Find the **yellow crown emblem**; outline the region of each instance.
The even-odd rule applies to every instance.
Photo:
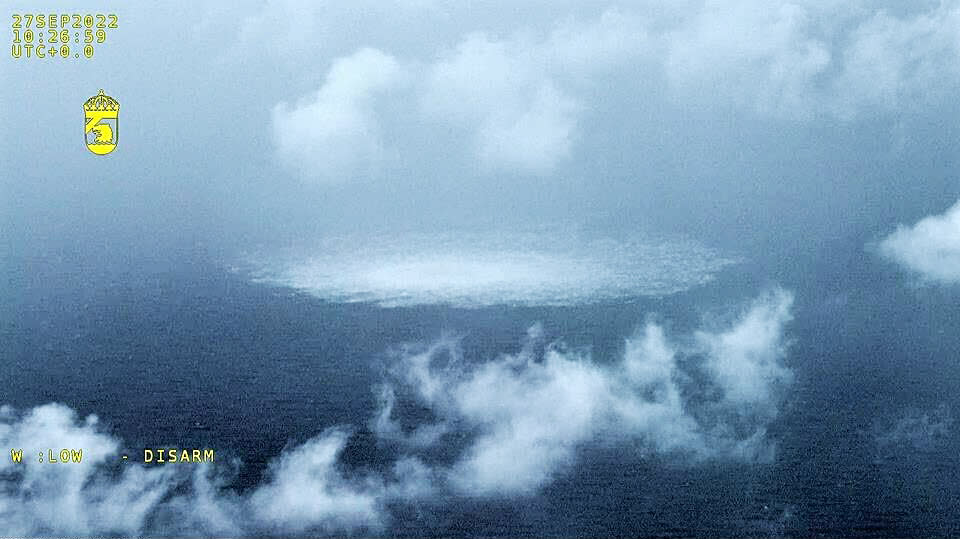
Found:
[[[118,118],[120,105],[118,101],[112,97],[107,95],[100,89],[99,94],[87,99],[83,105],[85,121],[84,135],[87,148],[93,153],[99,155],[106,155],[114,150],[118,141]]]
[[[112,97],[104,94],[104,90],[100,89],[99,94],[88,99],[83,106],[85,111],[118,111],[121,105]]]

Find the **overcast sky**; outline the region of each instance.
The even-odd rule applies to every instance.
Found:
[[[624,234],[640,231],[686,235],[713,247],[752,252],[776,246],[811,246],[847,237],[878,239],[927,215],[941,214],[956,201],[960,72],[960,3],[780,2],[477,2],[455,8],[444,2],[408,1],[335,3],[259,2],[119,7],[119,24],[91,60],[5,59],[0,65],[3,95],[0,188],[5,245],[18,255],[56,251],[62,243],[80,251],[136,246],[151,254],[186,240],[235,249],[307,240],[336,230],[530,227],[545,223],[574,223]],[[82,102],[101,88],[121,101],[119,147],[108,157],[95,157],[82,147]],[[47,10],[73,13],[75,6],[64,4]]]

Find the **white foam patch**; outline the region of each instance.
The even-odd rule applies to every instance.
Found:
[[[371,302],[387,307],[433,304],[446,304],[459,307],[479,307],[498,304],[556,306],[599,303],[631,297],[669,295],[709,282],[720,269],[737,261],[692,241],[653,239],[618,241],[609,239],[591,240],[573,234],[549,231],[539,234],[447,234],[370,237],[343,237],[328,239],[312,252],[275,257],[264,255],[250,256],[254,280],[298,289],[334,302]]]

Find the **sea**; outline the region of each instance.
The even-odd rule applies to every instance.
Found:
[[[679,335],[695,330],[717,306],[743,302],[773,283],[792,291],[796,299],[787,331],[789,346],[783,362],[795,375],[779,412],[765,431],[776,452],[768,462],[709,459],[693,461],[593,439],[577,446],[575,464],[556,472],[539,489],[522,495],[476,497],[454,492],[429,500],[391,500],[387,525],[361,534],[471,536],[527,535],[736,536],[955,536],[960,534],[960,435],[952,420],[960,409],[960,311],[957,290],[914,282],[853,242],[805,258],[773,265],[742,260],[722,268],[707,282],[662,295],[626,297],[570,305],[494,304],[476,305],[422,304],[385,306],[374,301],[338,301],[259,279],[208,257],[187,256],[98,273],[94,263],[79,268],[70,261],[28,261],[8,273],[0,322],[0,383],[3,404],[21,411],[52,402],[66,404],[81,418],[93,414],[135,459],[142,448],[211,447],[234,470],[222,488],[243,495],[264,482],[274,458],[332,427],[347,426],[351,431],[338,465],[345,472],[381,473],[397,459],[396,449],[379,443],[370,422],[378,405],[377,387],[385,357],[401,343],[425,343],[454,332],[468,361],[479,363],[518,351],[530,326],[539,323],[546,339],[589,352],[592,362],[613,362],[623,353],[624,341],[653,316]]]

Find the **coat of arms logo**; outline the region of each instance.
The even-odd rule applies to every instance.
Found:
[[[115,149],[118,141],[118,117],[120,105],[113,97],[104,94],[104,90],[100,89],[99,94],[88,99],[83,105],[85,117],[85,142],[88,149],[93,153],[99,155],[107,155]]]

